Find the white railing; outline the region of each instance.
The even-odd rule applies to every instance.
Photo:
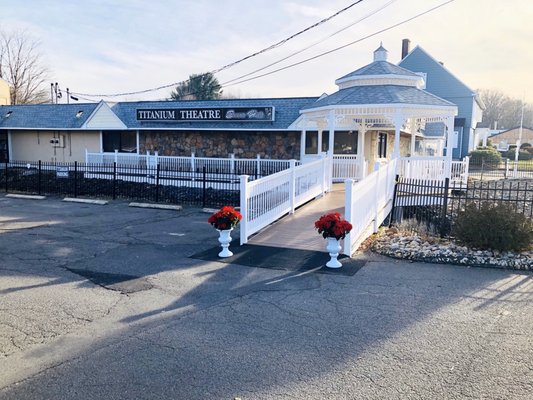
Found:
[[[452,184],[462,184],[466,185],[468,178],[468,167],[469,161],[467,156],[463,161],[452,161],[451,166],[451,172],[449,176],[447,172],[447,161],[446,157],[407,157],[399,159],[398,170],[398,174],[405,178],[412,179],[429,180],[433,181],[438,180],[443,180],[447,177],[449,177]]]
[[[326,157],[322,159],[297,166],[293,160],[290,169],[249,182],[247,176],[241,176],[240,193],[240,211],[243,217],[240,226],[240,244],[246,244],[250,236],[288,213],[294,213],[295,208],[331,189],[329,175],[331,158]]]
[[[399,159],[398,170],[398,174],[403,177],[410,179],[431,180],[444,180],[446,177],[446,157],[406,157]]]
[[[397,164],[397,160],[392,160],[386,166],[380,167],[361,181],[347,180],[345,186],[345,217],[353,226],[352,231],[348,234],[344,240],[344,254],[350,256],[354,253],[363,241],[372,233],[376,232],[391,210],[392,206]]]
[[[159,165],[161,169],[168,169],[184,171],[201,171],[205,166],[208,171],[214,172],[242,174],[247,174],[253,176],[264,176],[284,170],[289,169],[292,160],[282,160],[262,159],[259,155],[254,159],[241,159],[237,158],[232,154],[227,158],[196,157],[194,153],[189,157],[181,156],[161,156],[156,152],[151,156],[147,151],[147,155],[115,152],[92,153],[86,152],[86,163],[91,164],[110,164],[117,163],[118,166],[144,166],[155,167]],[[296,165],[301,164],[297,160]]]
[[[347,179],[355,179],[359,180],[363,178],[364,174],[361,170],[362,168],[357,155],[333,155],[333,166],[332,177],[333,181],[339,182],[343,182]]]

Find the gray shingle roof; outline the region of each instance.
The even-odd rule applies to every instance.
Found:
[[[210,129],[287,129],[299,116],[299,111],[304,107],[314,103],[319,97],[307,97],[303,98],[268,98],[246,99],[230,99],[195,101],[167,101],[123,102],[115,104],[112,109],[119,118],[125,123],[128,128],[139,129],[159,128],[178,129],[193,129],[197,128]],[[136,110],[140,109],[189,108],[204,108],[216,107],[275,107],[275,120],[270,122],[251,121],[247,122],[158,122],[137,121],[136,116]]]
[[[339,90],[339,91],[312,104],[307,105],[303,109],[311,109],[328,106],[341,105],[391,104],[408,104],[438,106],[454,106],[454,104],[422,90],[413,87],[394,85],[370,85],[366,86],[357,86]]]
[[[339,80],[352,77],[371,75],[394,75],[416,77],[420,77],[419,75],[411,71],[401,67],[395,65],[389,62],[385,61],[376,61],[369,64],[338,79]]]
[[[32,128],[45,129],[79,129],[99,104],[93,103],[83,103],[79,104],[52,104],[30,105],[22,105],[0,106],[0,129],[28,129]],[[80,117],[75,117],[79,111],[83,111]],[[6,116],[10,111],[10,115]]]

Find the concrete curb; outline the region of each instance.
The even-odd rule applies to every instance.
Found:
[[[35,195],[31,195],[13,194],[7,194],[4,196],[10,198],[23,199],[38,200],[42,200],[46,199],[46,196]]]
[[[183,206],[177,205],[154,204],[150,203],[143,203],[131,202],[133,203],[129,203],[129,207],[146,208],[161,209],[168,210],[181,211]]]
[[[81,203],[88,204],[103,205],[107,205],[109,201],[103,200],[86,199],[80,198],[65,198],[61,201],[68,202]]]

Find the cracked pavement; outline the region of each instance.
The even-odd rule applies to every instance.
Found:
[[[9,399],[295,399],[465,399],[533,399],[533,275],[508,271],[402,262],[368,254],[368,264],[353,276],[342,276],[263,269],[192,259],[188,256],[216,245],[217,235],[197,208],[175,211],[128,208],[126,202],[112,202],[106,206],[66,203],[58,200],[30,201],[0,197],[0,399]]]

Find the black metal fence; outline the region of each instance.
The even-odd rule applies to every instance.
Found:
[[[470,180],[466,186],[450,184],[449,180],[439,181],[417,180],[401,178],[397,178],[391,215],[391,224],[396,224],[404,222],[408,227],[410,223],[415,231],[422,226],[429,231],[445,236],[449,234],[459,211],[471,204],[481,207],[482,203],[487,201],[493,203],[505,203],[511,205],[515,211],[523,214],[525,218],[533,219],[533,180],[510,180],[476,181]]]
[[[509,179],[533,179],[533,160],[521,160],[517,161],[506,158],[499,162],[490,162],[483,159],[471,159],[469,161],[469,177],[473,179],[482,180]]]
[[[81,163],[33,162],[11,161],[0,164],[0,186],[5,192],[44,195],[57,195],[71,197],[84,197],[118,199],[217,207],[225,205],[239,206],[240,197],[240,179],[241,171],[236,170],[232,173],[220,171],[205,165],[199,166],[195,170],[163,167],[159,165],[151,167],[144,165],[90,164]],[[256,175],[250,175],[250,180],[257,179]]]

